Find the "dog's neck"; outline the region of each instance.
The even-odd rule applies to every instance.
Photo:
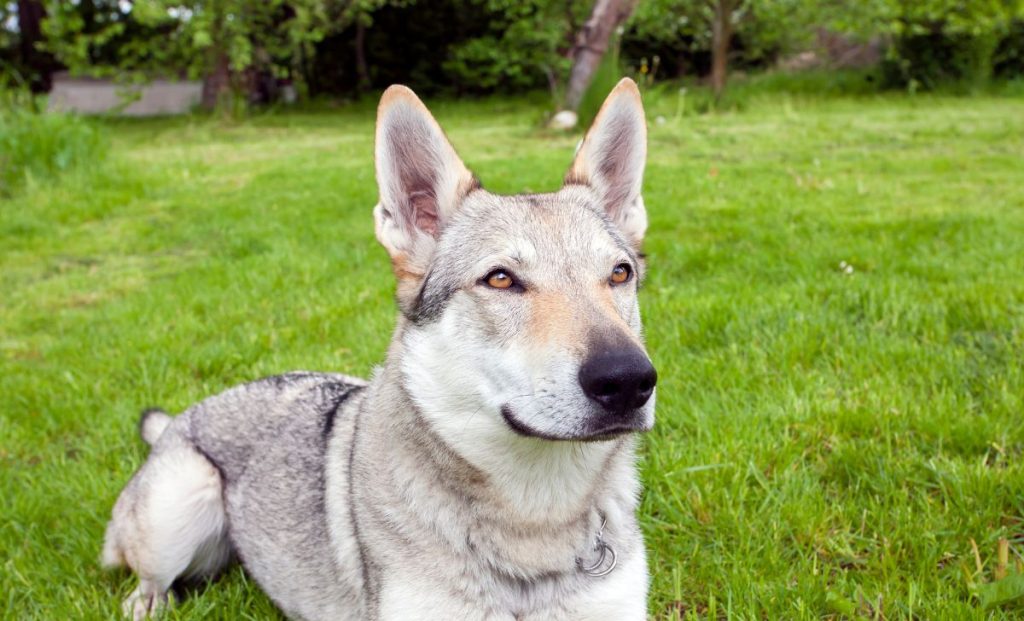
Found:
[[[495,447],[488,459],[474,462],[457,451],[435,431],[405,387],[400,364],[401,344],[397,338],[389,351],[388,361],[376,374],[365,411],[373,412],[372,421],[365,421],[387,437],[394,450],[421,467],[413,470],[392,470],[389,484],[407,493],[411,489],[431,490],[439,510],[447,517],[456,514],[472,520],[465,528],[482,527],[493,538],[498,532],[502,541],[479,541],[472,545],[493,547],[499,564],[516,568],[521,573],[538,575],[572,570],[577,560],[592,561],[595,539],[603,521],[607,521],[606,537],[614,537],[616,529],[632,527],[638,489],[634,466],[634,442],[632,438],[590,443],[558,442],[516,436],[510,429],[501,447]],[[457,416],[483,416],[484,412],[452,412]],[[423,520],[431,520],[431,511],[420,512]]]

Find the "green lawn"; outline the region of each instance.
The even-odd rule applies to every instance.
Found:
[[[1009,573],[1017,572],[1024,549],[1024,98],[881,97],[813,99],[752,95],[741,113],[677,117],[675,95],[653,102],[645,197],[651,217],[648,245],[650,276],[641,294],[651,354],[660,371],[658,423],[643,445],[643,518],[653,579],[649,611],[656,618],[786,619],[849,618],[1012,619],[1023,613],[1020,603],[984,608],[975,593],[998,574],[997,541],[1010,540]],[[126,573],[100,571],[97,560],[104,526],[115,496],[145,455],[134,426],[141,407],[156,403],[174,411],[235,383],[298,367],[367,374],[383,357],[395,316],[388,260],[373,238],[372,105],[311,114],[274,114],[226,125],[205,119],[107,123],[113,151],[101,166],[29,187],[0,205],[0,586],[2,614],[13,619],[111,619],[133,582]],[[472,103],[429,103],[464,157],[491,191],[555,190],[578,138],[539,132],[540,105],[497,99]],[[168,616],[173,619],[264,619],[277,613],[237,569],[210,589],[201,589]]]

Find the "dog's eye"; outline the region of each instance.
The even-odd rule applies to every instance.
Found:
[[[508,273],[502,270],[495,270],[487,275],[484,280],[488,286],[497,289],[508,289],[513,286],[514,281]]]
[[[631,279],[632,273],[632,269],[626,262],[618,265],[613,269],[609,280],[614,284],[622,284],[627,282]]]

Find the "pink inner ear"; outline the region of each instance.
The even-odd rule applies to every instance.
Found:
[[[417,229],[427,233],[432,236],[436,237],[439,227],[437,205],[435,198],[430,192],[424,191],[419,191],[412,194],[409,198],[413,213],[413,221]]]

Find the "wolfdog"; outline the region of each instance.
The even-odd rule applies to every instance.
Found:
[[[656,372],[644,348],[636,293],[644,268],[640,247],[648,221],[640,192],[646,156],[646,125],[639,90],[626,78],[613,89],[580,145],[559,192],[502,196],[485,191],[459,158],[437,122],[410,89],[393,85],[383,94],[378,110],[374,153],[380,202],[373,209],[376,237],[389,253],[397,281],[398,321],[385,361],[369,381],[332,373],[293,372],[237,386],[192,406],[175,418],[157,409],[144,412],[139,431],[152,451],[116,501],[101,555],[105,566],[130,566],[140,582],[123,604],[126,615],[141,620],[167,604],[174,581],[211,578],[236,559],[289,618],[309,620],[644,620],[648,577],[642,536],[635,516],[640,488],[634,466],[636,435],[653,427]]]

